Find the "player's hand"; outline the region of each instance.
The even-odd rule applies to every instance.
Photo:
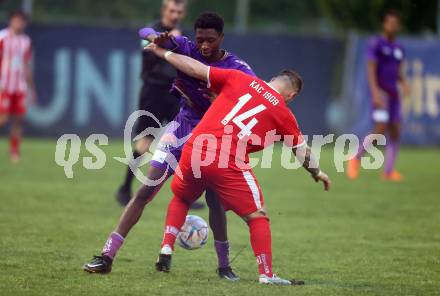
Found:
[[[317,174],[319,175],[314,176],[312,175],[313,179],[314,177],[315,182],[323,182],[325,191],[329,191],[331,184],[331,182],[328,176],[323,172],[321,171]]]
[[[149,51],[153,53],[157,56],[161,58],[164,58],[165,56],[166,50],[157,45],[158,44],[153,43],[149,43],[148,45],[144,47],[144,51],[145,50]]]
[[[37,97],[36,90],[34,86],[31,85],[28,87],[29,91],[26,97],[26,105],[31,106],[36,104],[37,102]]]
[[[385,104],[384,100],[383,100],[380,92],[378,92],[372,95],[372,102],[375,109],[383,109],[385,108]]]
[[[170,33],[166,31],[158,35],[153,41],[153,43],[157,44],[157,45],[161,46],[167,41],[171,38],[172,34],[171,36]]]
[[[174,29],[169,32],[170,35],[175,37],[179,36],[183,35],[182,34],[181,30],[177,29]]]
[[[409,97],[410,95],[410,89],[408,84],[406,81],[402,83],[402,93],[404,97]]]
[[[30,103],[31,105],[35,105],[36,104],[38,100],[37,99],[37,95],[35,87],[33,87],[30,94]]]

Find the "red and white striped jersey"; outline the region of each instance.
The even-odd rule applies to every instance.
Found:
[[[26,70],[31,59],[32,53],[31,40],[26,34],[17,35],[13,33],[8,29],[4,29],[0,31],[0,91],[10,93],[25,93],[27,89]]]

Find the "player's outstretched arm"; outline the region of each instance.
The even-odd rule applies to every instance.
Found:
[[[151,43],[145,47],[145,49],[151,51],[159,57],[167,61],[180,71],[190,76],[203,81],[208,81],[208,77],[209,67],[198,61],[190,57],[171,52],[160,47],[156,43]]]
[[[32,48],[30,45],[25,56],[25,73],[26,79],[30,93],[30,100],[32,104],[36,103],[37,99],[36,91],[35,86],[33,75],[32,62]]]
[[[153,42],[155,38],[157,38],[159,35],[160,34],[153,29],[154,28],[145,27],[143,28],[141,28],[138,32],[140,38],[144,40],[149,40],[147,41]]]
[[[297,148],[293,148],[292,150],[296,157],[300,160],[304,167],[311,175],[316,182],[323,182],[324,186],[324,190],[328,191],[330,188],[331,182],[328,176],[324,172],[320,170],[318,161],[311,151],[311,148],[306,145],[305,146],[301,146]]]
[[[180,35],[181,35],[179,30],[175,29],[170,32],[166,32],[160,33],[155,31],[153,28],[146,27],[141,29],[138,32],[140,38],[144,40],[146,40],[150,42],[153,42],[164,48],[171,50],[175,50],[178,46],[174,41],[173,43],[173,37]]]

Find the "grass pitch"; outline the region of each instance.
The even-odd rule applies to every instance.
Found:
[[[81,266],[94,254],[98,254],[110,231],[115,227],[122,210],[114,201],[114,193],[124,173],[124,166],[111,158],[123,154],[121,142],[110,140],[110,146],[106,147],[107,163],[103,170],[87,172],[79,161],[74,168],[74,179],[66,179],[62,168],[54,163],[55,140],[26,140],[23,146],[23,156],[20,164],[11,164],[7,157],[7,140],[0,140],[0,295],[261,295],[438,295],[440,291],[440,152],[434,149],[403,149],[399,159],[399,168],[408,178],[400,184],[379,181],[379,172],[362,172],[361,178],[354,182],[347,181],[343,175],[335,172],[331,150],[326,150],[321,158],[322,166],[333,179],[332,192],[326,193],[303,170],[288,171],[278,167],[255,170],[263,190],[272,225],[275,272],[284,277],[305,279],[307,285],[300,287],[270,287],[256,285],[257,266],[251,251],[246,225],[232,213],[228,213],[231,258],[244,248],[232,264],[241,277],[239,283],[229,283],[219,280],[215,274],[216,258],[211,237],[206,247],[195,251],[187,251],[177,247],[171,274],[156,274],[153,266],[161,240],[166,206],[170,198],[169,185],[164,188],[146,210],[140,222],[129,235],[114,264],[112,273],[108,275],[91,275],[82,271]],[[207,219],[207,209],[193,213]]]

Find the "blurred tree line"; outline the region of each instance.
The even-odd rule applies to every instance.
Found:
[[[349,29],[365,32],[377,31],[380,27],[380,16],[386,10],[392,8],[397,10],[401,13],[405,31],[412,34],[430,32],[436,32],[436,22],[439,0],[249,0],[249,17],[247,24],[250,31],[255,31],[325,33],[342,33]],[[130,26],[137,26],[145,24],[158,17],[162,0],[33,0],[33,21],[40,23],[75,23],[99,25]],[[233,28],[236,14],[237,0],[189,0],[188,15],[184,25],[191,28],[191,22],[200,12],[208,10],[222,14],[229,29]],[[8,10],[20,8],[21,0],[0,0],[0,17],[5,20]]]

